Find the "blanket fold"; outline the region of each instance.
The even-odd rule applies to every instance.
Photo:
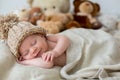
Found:
[[[61,69],[61,73],[62,77],[63,77],[69,80],[76,80],[78,78],[101,78],[110,77],[109,74],[110,73],[115,71],[120,70],[120,53],[119,46],[116,42],[116,39],[115,39],[109,34],[103,31],[99,30],[94,30],[78,29],[74,29],[72,30],[66,31],[61,34],[63,34],[69,37],[71,41],[71,45],[67,51],[67,65],[65,66]],[[104,77],[103,75],[104,73]]]

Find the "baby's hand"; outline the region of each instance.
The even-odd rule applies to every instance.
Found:
[[[49,60],[51,63],[51,60],[52,62],[55,56],[55,52],[53,51],[49,51],[47,52],[42,54],[42,58],[43,60],[48,62]]]

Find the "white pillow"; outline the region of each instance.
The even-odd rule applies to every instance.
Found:
[[[7,74],[6,72],[10,72],[9,71],[11,67],[10,66],[14,65],[15,59],[14,60],[13,56],[10,51],[4,40],[0,40],[0,79],[3,80],[4,80],[3,77],[3,76]]]
[[[5,41],[6,40],[0,40],[0,66],[3,64],[10,65],[12,63],[13,64],[15,60],[13,56],[10,51],[10,50]],[[1,66],[0,68],[1,70]],[[10,62],[11,62],[11,63],[10,64]],[[7,66],[6,65],[6,67],[7,67]],[[5,68],[5,67],[4,66],[4,68]]]

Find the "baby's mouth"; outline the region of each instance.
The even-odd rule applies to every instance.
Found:
[[[41,54],[42,49],[40,49],[39,53],[38,51],[37,57],[41,57],[42,53]]]

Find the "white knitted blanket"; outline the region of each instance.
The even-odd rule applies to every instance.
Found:
[[[71,41],[71,44],[67,51],[67,64],[63,68],[57,67],[55,67],[51,69],[43,69],[38,67],[30,66],[26,66],[18,64],[16,62],[7,45],[1,39],[0,44],[0,80],[84,80],[80,78],[98,78],[101,80],[120,80],[120,54],[119,45],[117,44],[116,43],[115,39],[110,35],[102,31],[98,30],[94,31],[95,30],[76,29],[71,29],[73,30],[68,30],[61,33],[69,37]]]
[[[92,30],[80,29],[75,29],[73,30],[65,31],[64,34],[69,37],[71,41],[71,45],[67,51],[67,65],[65,66],[61,69],[61,73],[62,77],[66,78],[68,80],[78,80],[82,77],[83,78],[90,78],[88,79],[95,78],[99,78],[101,80],[105,79],[109,77],[117,77],[117,80],[119,76],[120,77],[120,52],[120,48],[115,39],[109,34],[100,30],[95,30],[97,31]],[[112,78],[110,79],[114,80]]]

